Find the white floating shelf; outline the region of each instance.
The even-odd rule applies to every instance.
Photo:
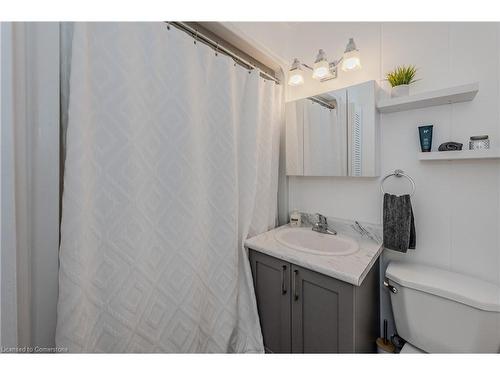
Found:
[[[486,150],[470,150],[434,152],[419,152],[419,160],[425,161],[432,160],[455,160],[478,159],[500,159],[500,149],[490,149]]]
[[[452,87],[426,92],[408,96],[381,100],[378,102],[377,107],[380,113],[388,113],[416,109],[433,106],[469,101],[473,100],[479,90],[479,86],[478,82]]]

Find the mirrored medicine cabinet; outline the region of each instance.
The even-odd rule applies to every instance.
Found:
[[[286,174],[290,176],[337,176],[372,177],[379,176],[379,116],[376,106],[376,101],[378,86],[375,81],[368,81],[363,83],[314,96],[286,103]]]

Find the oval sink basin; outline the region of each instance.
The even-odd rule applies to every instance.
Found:
[[[348,255],[356,252],[359,248],[358,243],[353,239],[337,235],[324,234],[313,231],[311,228],[298,228],[286,227],[275,232],[275,237],[277,241],[283,245],[296,250],[313,254],[329,256],[336,255]]]

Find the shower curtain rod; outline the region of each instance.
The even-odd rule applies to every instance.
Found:
[[[222,46],[218,43],[196,29],[190,26],[183,22],[173,22],[165,21],[168,27],[171,25],[193,37],[197,41],[202,42],[218,52],[224,53],[233,59],[237,63],[247,69],[255,69],[259,71],[260,75],[264,78],[271,80],[280,85],[280,80],[261,70],[256,66],[228,49]]]

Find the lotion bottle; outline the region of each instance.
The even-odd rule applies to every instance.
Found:
[[[290,216],[290,226],[295,227],[300,227],[301,225],[301,216],[300,212],[296,209],[294,209]]]

